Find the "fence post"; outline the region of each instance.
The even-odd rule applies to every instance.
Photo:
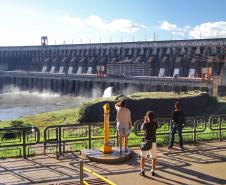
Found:
[[[88,136],[89,140],[88,141],[88,146],[90,150],[91,148],[91,139],[92,135],[91,134],[91,124],[88,124]]]
[[[63,145],[63,153],[65,153],[66,149],[65,151],[66,147],[66,143],[65,145],[66,142],[64,140]]]
[[[45,140],[44,145],[44,155],[46,155],[46,152],[47,144]]]
[[[80,172],[80,185],[83,185],[83,160],[79,160]]]
[[[62,154],[62,149],[61,136],[61,126],[57,127],[59,128],[58,132],[59,130],[59,141],[58,139],[59,145],[59,156],[63,155]]]
[[[222,141],[222,131],[221,133],[222,125],[222,117],[220,117],[219,130],[219,140]]]
[[[196,143],[197,141],[197,119],[195,119],[194,122],[194,135],[193,142]]]
[[[24,127],[22,131],[23,143],[23,158],[26,159],[27,158],[26,151],[26,131]]]

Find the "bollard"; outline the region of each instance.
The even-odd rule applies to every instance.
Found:
[[[80,185],[83,185],[83,160],[79,160],[80,172]]]

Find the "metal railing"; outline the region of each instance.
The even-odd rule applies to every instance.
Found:
[[[183,134],[192,134],[193,138],[193,142],[196,143],[197,141],[197,134],[200,133],[205,132],[207,127],[207,123],[204,117],[187,117],[186,119],[186,123],[184,126],[183,130]],[[169,136],[172,123],[172,119],[170,118],[161,118],[156,120],[158,123],[158,127],[156,135],[158,136],[162,136],[166,135]],[[135,133],[138,136],[143,136],[143,133],[141,129],[141,124],[143,123],[143,119],[139,120],[138,120],[134,123]]]
[[[44,129],[44,148],[45,154],[48,147],[55,147],[56,149],[57,156],[61,156],[63,154],[62,153],[81,150],[79,149],[82,148],[86,148],[88,149],[95,148],[95,143],[97,148],[99,144],[97,143],[102,144],[104,136],[103,135],[103,123],[87,123],[83,124],[79,124],[63,125],[50,126]],[[112,145],[116,146],[118,145],[117,134],[116,126],[115,122],[111,122],[110,125],[110,131],[111,141]]]
[[[59,125],[46,127],[45,129],[35,127],[17,128],[4,128],[0,129],[0,158],[13,157],[22,157],[26,158],[28,156],[42,154],[53,154],[59,157],[65,153],[70,152],[79,151],[83,149],[99,148],[103,143],[104,134],[103,123],[87,123],[83,124]],[[183,130],[183,137],[188,137],[187,141],[196,143],[201,140],[205,140],[210,135],[209,139],[219,139],[221,142],[226,136],[226,113],[221,115],[214,115],[205,120],[203,117],[192,117],[186,118],[186,124]],[[169,138],[170,128],[172,123],[170,118],[165,118],[163,119],[157,119],[160,126],[157,131],[157,142],[162,143],[167,143]],[[139,120],[134,123],[133,131],[129,138],[129,146],[138,146],[142,138],[143,134],[140,127],[143,120]],[[113,146],[118,146],[116,123],[111,121],[110,126],[110,137]]]
[[[0,148],[1,152],[9,153],[9,150],[13,150],[18,152],[19,150],[19,156],[23,156],[25,159],[27,156],[27,147],[30,146],[35,145],[39,143],[40,141],[40,130],[36,127],[25,127],[23,128],[6,128],[0,129],[0,137],[1,141]],[[10,157],[8,156],[6,155],[6,157]]]
[[[223,137],[223,133],[226,133],[226,114],[222,114],[220,115],[214,115],[209,117],[210,129],[213,131],[217,131],[219,134],[219,140],[222,141]]]

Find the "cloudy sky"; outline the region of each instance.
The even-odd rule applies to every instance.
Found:
[[[162,40],[181,39],[218,38],[226,37],[226,0],[0,0],[0,46],[15,45],[40,45],[40,40],[41,36],[48,36],[49,44],[68,44],[110,42],[117,42]]]

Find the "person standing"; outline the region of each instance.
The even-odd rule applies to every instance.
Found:
[[[125,152],[128,152],[128,135],[132,126],[131,117],[131,113],[129,109],[125,107],[125,102],[126,101],[122,100],[114,105],[117,111],[116,121],[117,121],[118,139],[119,144],[120,148],[120,152],[122,152],[122,140],[124,137],[125,147]]]
[[[154,169],[155,171],[157,160],[156,161],[157,153],[156,136],[156,131],[158,127],[158,123],[154,120],[154,115],[152,111],[147,111],[145,117],[144,116],[144,121],[142,125],[141,124],[141,129],[144,130],[144,141],[148,141],[152,142],[151,147],[149,150],[145,150],[145,151],[141,149],[140,153],[141,157],[141,161],[140,164],[141,170],[138,175],[145,176],[144,165],[145,167],[145,160],[149,153],[151,160],[152,158],[152,167],[151,172],[153,177],[155,174]]]
[[[175,105],[175,109],[172,113],[172,122],[171,126],[170,139],[168,149],[172,149],[174,144],[174,136],[176,132],[178,132],[179,140],[179,144],[182,151],[184,149],[183,145],[183,141],[182,134],[183,124],[185,124],[185,119],[184,112],[182,110],[181,106],[179,102],[176,102]]]

